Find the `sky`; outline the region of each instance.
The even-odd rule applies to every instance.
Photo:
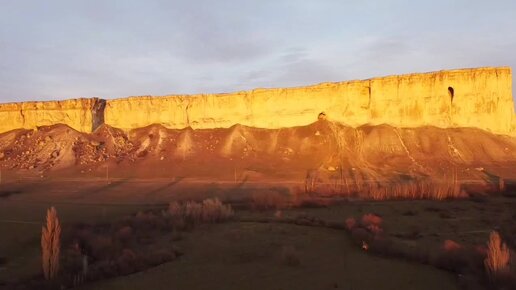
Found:
[[[255,0],[170,1],[162,0],[59,0],[0,0],[0,102],[9,102],[87,97],[117,98],[128,96],[230,92],[265,87],[292,87],[325,82],[361,79],[387,75],[486,66],[509,66],[516,69],[516,1],[454,0],[411,1],[397,0],[341,0],[329,1]]]

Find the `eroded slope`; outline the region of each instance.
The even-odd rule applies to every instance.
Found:
[[[15,130],[0,135],[0,166],[6,171],[20,174],[88,176],[102,176],[107,173],[119,177],[172,177],[215,178],[221,180],[299,180],[316,172],[318,178],[329,182],[333,179],[346,177],[365,180],[388,180],[405,176],[428,176],[439,178],[449,173],[451,169],[458,170],[461,178],[471,180],[486,178],[486,172],[511,178],[515,175],[516,153],[516,140],[512,137],[492,134],[475,128],[445,129],[430,127],[405,129],[384,125],[353,128],[324,120],[320,120],[310,125],[280,129],[262,129],[236,125],[226,129],[212,129],[194,130],[190,128],[176,130],[154,125],[132,130],[128,132],[104,125],[91,134],[78,132],[65,125],[42,127],[37,130]]]

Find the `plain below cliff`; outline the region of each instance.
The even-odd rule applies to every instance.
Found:
[[[331,184],[343,179],[380,182],[404,180],[408,178],[431,177],[437,180],[444,178],[453,170],[462,180],[485,181],[494,178],[516,179],[516,138],[502,135],[497,135],[475,128],[444,129],[433,127],[407,128],[397,128],[386,125],[350,127],[324,120],[319,120],[311,125],[279,129],[261,129],[238,125],[223,129],[168,129],[160,125],[153,125],[125,132],[104,124],[91,134],[79,132],[65,125],[56,125],[30,130],[21,129],[0,134],[0,167],[6,175],[77,177],[158,178],[188,178],[224,181],[303,181],[309,176],[316,176],[317,182]]]

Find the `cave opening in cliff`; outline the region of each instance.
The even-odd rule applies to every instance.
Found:
[[[454,95],[454,88],[450,86],[449,88],[448,86],[448,93],[450,97],[451,103],[453,103]]]

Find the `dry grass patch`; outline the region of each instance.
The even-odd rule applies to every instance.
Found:
[[[362,181],[356,185],[358,196],[366,199],[379,200],[406,199],[421,199],[440,200],[461,198],[468,197],[458,177],[457,170],[452,170],[450,174],[441,179],[425,178],[412,179],[393,183],[367,182]]]
[[[405,199],[422,199],[439,200],[463,198],[467,197],[466,193],[461,188],[460,184],[457,180],[453,179],[452,180],[448,180],[442,183],[437,183],[430,181],[412,181],[404,183],[399,183],[382,186],[376,183],[370,183],[366,186],[364,186],[364,193],[365,197],[374,200]]]
[[[206,223],[215,223],[225,221],[231,218],[234,214],[231,205],[226,205],[216,198],[212,198],[201,201],[203,202],[188,201],[184,203],[174,202],[170,203],[166,214],[168,214],[174,221],[179,222],[183,221],[191,224]]]

